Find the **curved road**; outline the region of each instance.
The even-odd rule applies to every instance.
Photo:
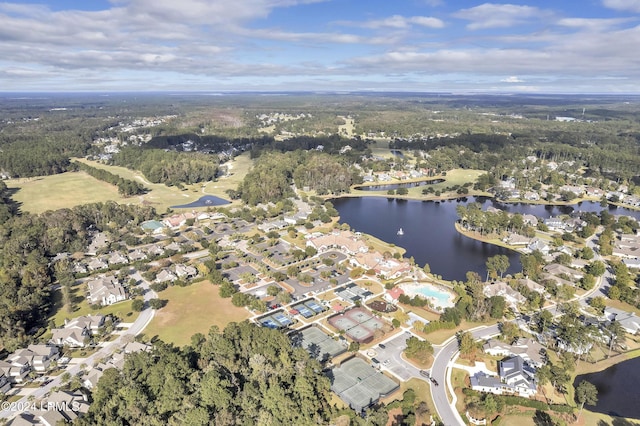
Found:
[[[455,336],[444,343],[435,353],[433,365],[431,369],[431,376],[442,386],[431,385],[432,398],[438,415],[445,426],[466,425],[455,407],[456,399],[450,381],[451,368],[458,353],[458,344]],[[607,296],[607,287],[615,277],[608,267],[606,271],[598,280],[594,287],[581,296],[571,299],[580,302],[584,307],[589,298],[597,296]],[[489,338],[500,333],[497,325],[481,327],[471,330],[473,336],[476,340]],[[594,235],[587,240],[587,245],[594,249],[595,255],[594,260],[604,260],[597,252],[597,245],[593,240],[598,236]],[[553,313],[554,317],[560,315],[556,304],[543,308]],[[447,387],[454,400],[450,403],[447,394]]]

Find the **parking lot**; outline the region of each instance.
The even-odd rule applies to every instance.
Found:
[[[402,332],[387,340],[382,342],[382,346],[378,345],[374,346],[370,351],[367,351],[367,355],[373,355],[369,358],[374,358],[381,364],[377,365],[382,370],[389,371],[399,379],[403,381],[409,380],[413,377],[420,377],[420,370],[402,359],[401,355],[406,346],[406,340],[412,336],[409,332]]]

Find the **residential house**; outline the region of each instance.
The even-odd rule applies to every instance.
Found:
[[[147,259],[147,254],[139,248],[136,249],[128,253],[128,257],[131,262],[134,262],[143,260]]]
[[[546,272],[557,277],[562,277],[563,275],[568,277],[572,280],[581,280],[584,276],[584,272],[556,263],[551,264],[547,265],[542,269]]]
[[[105,306],[113,304],[127,299],[127,293],[125,289],[115,276],[110,276],[108,277],[102,277],[89,281],[87,285],[89,293],[88,298],[89,302],[93,304],[98,304]]]
[[[501,296],[504,298],[507,305],[513,308],[517,308],[518,305],[525,302],[527,300],[524,296],[504,282],[498,282],[493,284],[487,285],[484,287],[483,292],[486,297]]]
[[[197,274],[197,269],[194,267],[189,265],[179,264],[175,266],[175,274],[178,278],[182,279],[195,277]]]
[[[521,337],[512,344],[507,344],[495,339],[488,340],[483,346],[484,352],[494,356],[519,356],[528,364],[538,368],[545,364],[545,349],[540,343],[533,339]]]
[[[639,334],[640,330],[640,317],[636,316],[634,312],[629,312],[619,309],[611,307],[606,307],[604,311],[604,315],[609,321],[613,321],[618,322],[627,333],[634,335]]]
[[[527,365],[521,356],[514,356],[498,363],[499,376],[503,382],[510,386],[512,392],[524,397],[530,397],[536,394],[537,390],[537,387],[535,379],[535,370]]]
[[[126,264],[130,263],[128,257],[119,252],[115,252],[109,253],[107,260],[108,264],[111,265],[118,265]]]
[[[86,395],[78,391],[74,392],[66,391],[57,391],[50,394],[46,399],[40,403],[41,411],[35,413],[36,417],[45,425],[49,425],[53,426],[62,423],[68,423],[73,421],[87,413],[89,408],[89,403]]]
[[[501,395],[502,394],[515,394],[524,397],[530,397],[535,395],[537,390],[537,385],[535,379],[535,370],[527,365],[521,356],[515,356],[498,362],[499,377],[485,375],[487,374],[481,371],[470,378],[471,386],[473,390]]]
[[[546,291],[545,287],[534,281],[530,279],[526,278],[522,279],[518,279],[517,283],[526,287],[531,291],[534,291],[541,294],[545,294],[547,292]]]
[[[550,249],[549,245],[545,242],[542,240],[538,238],[534,238],[531,242],[527,247],[531,252],[535,251],[539,251],[545,256],[549,253]]]
[[[0,361],[0,375],[4,376],[10,383],[22,383],[25,379],[28,374],[31,370],[28,360],[24,359],[17,359],[12,360],[8,360]]]
[[[177,276],[170,271],[166,269],[163,269],[156,275],[155,282],[161,283],[166,282],[173,282],[177,280]]]
[[[529,214],[523,214],[522,217],[524,226],[525,225],[536,227],[538,224],[538,219],[536,216]]]
[[[49,370],[51,362],[58,359],[60,353],[58,347],[51,345],[41,345],[32,344],[26,348],[19,349],[17,350],[7,358],[7,361],[26,362],[32,370],[38,373],[44,373]]]
[[[523,194],[523,199],[531,201],[536,201],[540,200],[540,195],[536,192],[530,191],[528,191]]]
[[[171,243],[165,246],[164,249],[169,251],[178,252],[181,250],[181,246],[176,242],[171,242]]]
[[[525,247],[529,245],[530,244],[532,239],[518,234],[512,233],[511,233],[506,237],[504,238],[503,242],[510,245],[515,246],[521,246]]]
[[[92,258],[87,264],[87,269],[90,271],[96,271],[108,268],[108,266],[107,262],[102,259],[98,258]]]
[[[146,251],[149,256],[160,256],[164,254],[164,249],[156,244],[153,244],[145,248]]]
[[[94,335],[99,333],[105,322],[105,317],[101,315],[92,315],[78,317],[70,321],[65,321],[64,327],[52,329],[52,337],[51,342],[54,344],[75,347],[84,347],[87,339]]]
[[[91,242],[87,249],[86,254],[91,255],[96,255],[97,251],[103,248],[107,247],[110,241],[108,236],[104,233],[98,231],[93,237]]]
[[[564,231],[565,229],[565,224],[564,222],[561,218],[557,217],[551,217],[544,220],[544,223],[547,228],[552,231]]]

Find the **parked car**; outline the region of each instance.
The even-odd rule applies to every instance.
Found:
[[[430,378],[430,375],[428,371],[424,370],[420,370],[420,374],[428,379]]]
[[[382,349],[384,349],[387,347],[383,344],[381,342],[378,346]]]

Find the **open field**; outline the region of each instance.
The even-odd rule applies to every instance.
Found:
[[[60,174],[36,178],[14,179],[6,181],[7,187],[17,190],[12,197],[16,202],[20,203],[21,210],[36,214],[49,210],[54,210],[64,208],[70,208],[82,204],[112,200],[122,203],[130,202],[134,199],[128,199],[120,196],[116,187],[110,184],[98,180],[83,172],[68,172]]]
[[[127,198],[120,196],[116,187],[96,179],[83,172],[69,172],[56,175],[31,178],[10,180],[6,181],[8,187],[17,190],[12,198],[21,204],[21,210],[37,214],[49,210],[68,208],[87,203],[113,201],[126,204],[142,204],[154,206],[158,212],[162,213],[172,206],[190,203],[205,195],[215,195],[227,199],[228,197],[224,190],[237,188],[253,163],[246,152],[231,162],[231,176],[220,178],[220,181],[188,185],[182,190],[176,187],[169,187],[163,184],[154,184],[149,182],[138,172],[122,167],[106,165],[98,162],[80,159],[75,160],[110,172],[126,179],[134,180],[142,183],[150,190],[147,194]]]
[[[235,190],[242,181],[253,164],[253,161],[250,157],[250,153],[246,152],[236,157],[231,161],[224,164],[230,168],[227,176],[221,178],[217,181],[213,182],[209,182],[203,185],[203,191],[205,194],[214,195],[225,198],[229,198],[225,191],[231,189]]]
[[[249,318],[250,314],[246,309],[233,306],[230,298],[226,299],[221,298],[218,293],[219,287],[212,284],[208,281],[201,281],[186,287],[171,287],[159,293],[159,299],[169,300],[165,307],[157,311],[155,317],[144,331],[145,335],[150,338],[157,336],[166,342],[170,342],[180,346],[189,344],[192,335],[196,333],[207,334],[212,325],[216,325],[222,330],[229,322],[240,322]]]

